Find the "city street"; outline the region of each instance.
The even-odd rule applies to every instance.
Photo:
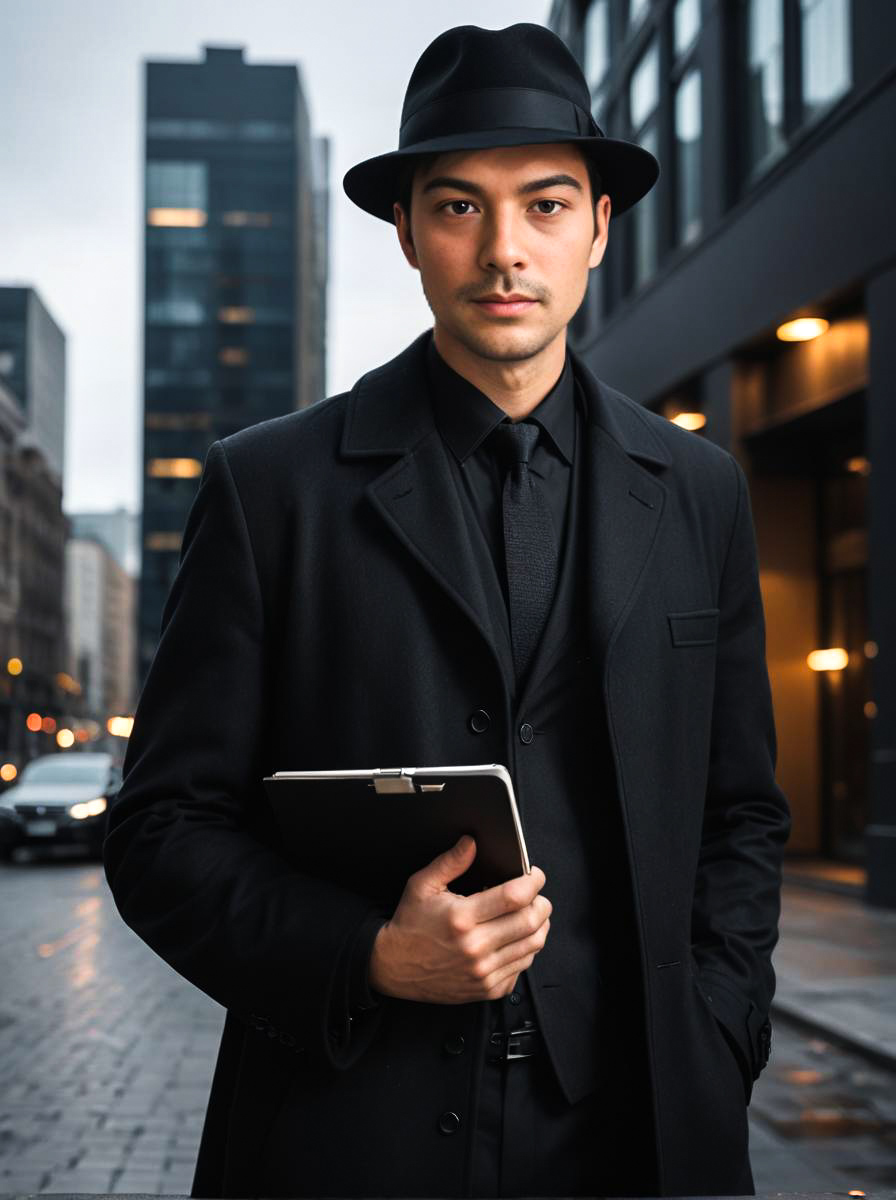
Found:
[[[101,865],[71,855],[22,861],[0,868],[0,906],[3,916],[0,956],[0,1193],[47,1192],[188,1193],[224,1012],[180,978],[123,924],[108,892]],[[756,1086],[750,1108],[752,1160],[757,1192],[878,1191],[896,1186],[896,1073],[778,1017],[775,1021],[772,1060]],[[800,911],[803,928],[812,895],[785,887],[782,960],[786,955],[788,903]]]

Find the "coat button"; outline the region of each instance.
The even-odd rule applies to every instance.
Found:
[[[533,741],[535,734],[532,725],[527,722],[520,725],[518,733],[522,743],[528,745]]]
[[[468,722],[470,729],[475,733],[484,733],[489,727],[491,718],[488,712],[480,708],[475,710],[469,717]]]
[[[450,1036],[444,1041],[443,1046],[444,1051],[448,1054],[454,1056],[462,1054],[465,1049],[465,1040],[463,1036],[459,1034]]]
[[[508,998],[510,1004],[516,1006],[520,1004],[522,1000],[522,996],[518,993],[514,991],[510,994]]]
[[[441,1114],[438,1120],[438,1128],[444,1134],[448,1135],[456,1133],[460,1126],[461,1120],[457,1113],[452,1111],[448,1111]]]

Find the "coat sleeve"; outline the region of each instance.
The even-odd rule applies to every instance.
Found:
[[[768,1058],[771,1028],[768,1016],[775,986],[771,955],[778,938],[782,854],[790,829],[789,806],[775,779],[776,738],[765,652],[765,627],[753,521],[746,478],[735,458],[729,457],[736,476],[737,497],[734,520],[720,584],[717,659],[707,791],[692,916],[692,944],[700,985],[741,1064],[747,1097]]]
[[[263,832],[268,824],[262,780],[269,661],[273,649],[266,641],[261,590],[242,506],[222,441],[214,442],[207,453],[200,484],[186,522],[178,570],[163,609],[160,639],[139,699],[125,758],[123,784],[109,813],[103,852],[106,877],[122,919],[164,960],[197,987],[243,1020],[256,1036],[277,1038],[284,1047],[318,1064],[338,1068],[351,1065],[373,1037],[382,1008],[367,1013],[350,1039],[346,967],[352,945],[381,911],[363,897],[298,872]]]

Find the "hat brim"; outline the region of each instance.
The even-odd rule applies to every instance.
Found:
[[[578,143],[595,163],[601,175],[603,189],[611,198],[611,216],[619,215],[637,203],[652,187],[660,175],[659,163],[652,153],[634,143],[600,136],[570,134],[558,130],[506,128],[448,135],[423,141],[364,161],[350,168],[343,178],[343,188],[347,196],[363,210],[394,225],[393,205],[397,197],[397,178],[407,159],[425,153],[481,149],[517,145],[536,145],[563,142]]]

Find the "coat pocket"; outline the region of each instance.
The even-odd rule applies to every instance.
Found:
[[[717,641],[719,612],[717,607],[684,612],[668,613],[667,618],[669,623],[672,643],[675,646],[696,646],[713,644]]]

